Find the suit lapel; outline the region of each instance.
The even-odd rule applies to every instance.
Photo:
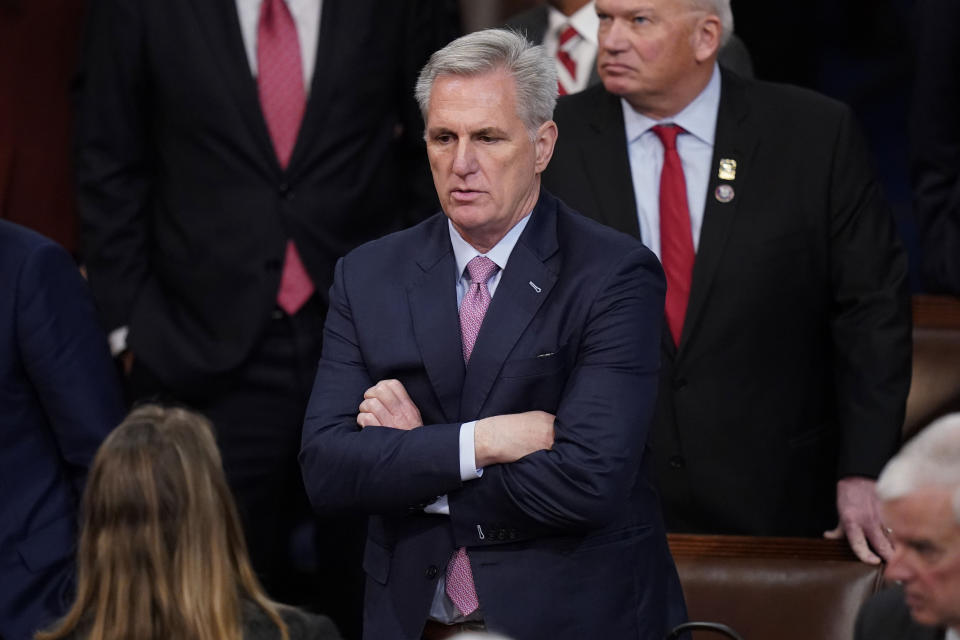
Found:
[[[316,142],[325,113],[333,98],[331,93],[336,90],[335,73],[341,67],[340,58],[346,46],[340,40],[351,35],[349,29],[337,29],[335,25],[352,24],[351,19],[344,19],[339,15],[350,8],[340,0],[324,0],[322,5],[315,63],[307,105],[290,162],[291,179],[295,179],[297,171],[304,166],[307,155],[311,150],[317,148]]]
[[[407,287],[408,297],[414,332],[428,377],[434,389],[447,421],[454,422],[459,419],[461,393],[464,377],[464,367],[459,326],[459,316],[456,303],[456,265],[449,239],[446,217],[437,216],[435,224],[431,225],[426,245],[417,262],[421,271]]]
[[[222,76],[228,87],[254,141],[270,169],[279,173],[279,166],[260,106],[256,81],[251,72],[250,64],[245,49],[236,8],[235,0],[192,0],[191,4],[197,16],[200,28],[208,37],[210,54],[222,72]]]
[[[546,261],[557,252],[556,210],[557,200],[541,191],[541,197],[527,225],[512,252],[480,329],[470,361],[466,369],[461,405],[461,415],[466,421],[483,417],[483,407],[505,361],[530,322],[550,293],[557,280],[556,265],[547,266]]]
[[[587,137],[580,146],[581,161],[597,199],[600,221],[614,228],[639,238],[640,233],[622,110],[620,99],[604,90],[602,86],[586,90],[596,93],[590,101],[587,116],[590,127],[595,131],[596,135]]]
[[[706,310],[711,286],[724,253],[735,218],[738,206],[753,169],[749,164],[759,139],[756,128],[749,125],[749,108],[744,81],[726,72],[722,72],[721,96],[713,156],[703,221],[692,279],[690,296],[679,348],[678,356],[682,356]],[[736,161],[736,177],[732,180],[720,180],[719,175],[720,159],[732,159]],[[721,202],[717,196],[717,188],[720,184],[730,188],[734,198],[727,202]]]

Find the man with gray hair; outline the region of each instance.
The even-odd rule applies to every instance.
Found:
[[[733,20],[729,0],[597,0],[600,86],[560,99],[555,117],[562,134],[543,184],[579,212],[640,238],[663,262],[667,284],[659,395],[651,435],[651,457],[669,531],[776,536],[845,536],[861,560],[875,563],[891,552],[877,516],[873,480],[899,443],[910,376],[910,318],[905,255],[895,235],[892,217],[870,166],[864,141],[849,107],[802,89],[749,80],[717,65],[717,51],[729,36]]]
[[[539,177],[551,158],[558,131],[552,119],[557,77],[543,49],[508,31],[490,30],[466,35],[434,54],[421,73],[415,90],[426,122],[426,147],[442,211],[420,225],[357,248],[337,264],[317,377],[306,416],[300,460],[308,493],[317,510],[355,509],[370,514],[364,561],[366,580],[364,638],[442,639],[464,630],[488,630],[519,638],[613,638],[658,639],[686,616],[678,579],[667,547],[657,497],[647,479],[645,447],[656,391],[664,285],[662,272],[652,253],[637,241],[580,216],[541,188]]]
[[[877,493],[881,502],[881,516],[894,544],[894,552],[888,561],[884,576],[900,585],[875,595],[862,609],[856,627],[855,640],[960,640],[960,412],[939,419],[922,431],[888,463],[877,481]]]

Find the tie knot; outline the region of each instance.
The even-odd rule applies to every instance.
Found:
[[[652,131],[657,135],[665,149],[676,149],[676,140],[678,135],[684,131],[680,126],[673,124],[669,124],[665,125],[656,125],[652,127]]]
[[[490,277],[496,272],[499,267],[491,260],[487,257],[478,255],[467,263],[467,270],[469,274],[471,282],[475,284],[485,284]]]
[[[579,35],[577,31],[573,26],[568,24],[564,27],[560,33],[559,38],[559,44],[561,47],[567,44],[570,40]]]

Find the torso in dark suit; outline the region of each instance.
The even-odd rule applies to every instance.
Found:
[[[42,236],[11,223],[0,221],[0,362],[0,586],[0,636],[8,640],[25,640],[63,614],[70,603],[78,505],[88,467],[101,441],[123,417],[123,406],[115,371],[87,287],[70,255],[62,248]]]
[[[942,640],[945,636],[945,630],[920,625],[911,618],[909,610],[905,603],[902,588],[889,588],[875,595],[863,605],[857,619],[853,640]]]
[[[107,329],[130,325],[129,348],[170,388],[187,391],[239,366],[252,353],[274,310],[287,238],[293,238],[324,306],[336,259],[353,247],[433,212],[435,200],[420,141],[421,120],[412,96],[413,79],[429,54],[451,34],[444,30],[442,3],[426,1],[382,3],[371,0],[325,0],[322,5],[316,65],[297,142],[286,171],[279,166],[260,108],[256,84],[244,48],[234,0],[173,0],[162,2],[98,0],[93,3],[78,96],[78,183],[85,230],[85,261]]]
[[[834,492],[838,474],[875,476],[898,444],[910,374],[910,318],[905,282],[906,262],[850,110],[839,104],[802,89],[749,81],[724,70],[712,167],[688,307],[679,349],[664,332],[660,393],[651,446],[668,527],[673,530],[766,535],[819,535],[836,524]],[[620,101],[599,86],[561,100],[556,112],[560,140],[543,180],[570,206],[616,229],[640,235]],[[718,169],[721,158],[736,160],[735,180],[721,180]],[[733,188],[734,199],[724,204],[714,195],[721,181]]]
[[[910,120],[910,170],[915,212],[920,234],[920,263],[926,291],[948,293],[960,297],[960,115],[960,4],[951,0],[921,0],[914,5],[917,27],[916,74]]]
[[[505,26],[523,33],[530,41],[536,44],[542,44],[549,25],[549,6],[545,3],[517,14],[508,20]],[[739,37],[733,34],[728,42],[721,48],[718,59],[721,65],[747,77],[753,77],[753,65],[748,49]],[[600,83],[600,78],[596,66],[595,61],[591,61],[591,72],[588,82],[588,86],[593,86]]]
[[[668,624],[685,616],[676,574],[666,546],[656,495],[643,472],[648,423],[653,410],[664,287],[662,273],[652,254],[635,241],[586,220],[543,192],[509,259],[484,320],[468,366],[463,363],[455,288],[457,275],[446,218],[439,214],[418,226],[361,247],[340,262],[331,295],[323,356],[305,421],[301,462],[310,498],[319,509],[358,508],[371,514],[364,564],[367,577],[364,637],[418,640],[446,563],[457,546],[467,546],[482,612],[489,629],[520,638],[662,638]],[[536,452],[514,463],[488,466],[479,480],[460,480],[458,434],[463,421],[539,409],[557,415],[554,449]],[[408,431],[379,427],[356,428],[356,413],[365,389],[386,377],[400,379],[427,425]],[[442,493],[449,496],[450,516],[424,514],[423,505]]]

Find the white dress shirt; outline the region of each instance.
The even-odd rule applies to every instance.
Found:
[[[484,255],[496,264],[499,268],[486,283],[492,300],[495,294],[499,281],[511,254],[530,217],[528,214],[513,226],[503,238],[486,254],[482,254],[464,240],[448,219],[448,228],[457,271],[456,292],[458,308],[471,283],[465,267],[475,256]],[[461,480],[466,481],[478,478],[482,475],[482,469],[476,469],[475,456],[474,429],[476,420],[462,425],[460,431],[459,449]],[[469,619],[481,619],[479,610],[466,619],[445,593],[445,575],[441,575],[435,593],[430,612],[430,618],[446,623],[454,623]],[[427,513],[449,515],[448,497],[444,495],[423,509]]]
[[[579,92],[587,87],[591,73],[595,65],[598,43],[597,35],[599,24],[593,0],[568,17],[552,6],[548,6],[548,27],[543,39],[543,44],[550,55],[556,62],[559,80],[570,93]],[[576,64],[576,78],[572,78],[567,70],[556,58],[559,42],[559,36],[568,24],[574,27],[580,36],[568,44],[567,50]]]
[[[322,0],[284,0],[294,20],[301,52],[301,59],[305,91],[308,96],[315,66],[322,5]],[[257,33],[260,9],[263,0],[235,0],[244,44],[252,74],[257,77]]]
[[[698,247],[710,179],[721,83],[719,67],[715,64],[712,77],[702,92],[678,114],[662,121],[656,121],[635,111],[625,99],[621,99],[631,171],[642,242],[660,258],[660,231],[659,208],[660,179],[664,157],[663,145],[651,128],[658,124],[676,123],[686,131],[677,137],[677,150],[681,160],[686,186],[694,250]]]

